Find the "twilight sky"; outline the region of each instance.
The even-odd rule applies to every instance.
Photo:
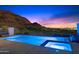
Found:
[[[44,26],[52,28],[74,28],[76,25],[77,22],[78,24],[79,20],[79,6],[75,5],[76,6],[72,5],[3,5],[1,6],[0,4],[0,10],[6,10],[10,11],[14,13],[22,16],[25,17],[32,22],[37,22]]]

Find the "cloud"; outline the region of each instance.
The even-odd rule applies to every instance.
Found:
[[[43,26],[51,28],[75,28],[77,23],[79,22],[79,18],[77,17],[66,17],[64,18],[54,18],[46,20],[47,21],[42,21],[40,22]]]

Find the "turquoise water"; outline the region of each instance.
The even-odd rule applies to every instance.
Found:
[[[72,51],[70,44],[65,43],[53,42],[48,42],[45,46],[45,47],[57,49],[61,50]]]
[[[45,41],[49,40],[63,42],[69,42],[68,38],[64,37],[49,37],[41,36],[37,36],[23,35],[17,35],[13,36],[4,38],[2,39],[12,41],[19,42],[29,44],[30,44],[34,45],[39,46],[45,42]],[[60,50],[64,50],[71,51],[71,47],[70,44],[63,43],[51,42],[53,43],[49,45],[49,44],[46,46],[43,47],[55,48]]]
[[[39,36],[35,36],[23,35],[14,35],[16,36],[7,37],[3,39],[12,41],[21,42],[29,44],[38,45],[39,46],[47,40],[59,41],[64,42],[68,42],[70,41],[66,38],[60,37],[47,37]]]

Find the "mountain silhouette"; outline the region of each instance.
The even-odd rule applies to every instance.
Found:
[[[21,16],[15,14],[9,11],[6,11],[0,10],[0,26],[4,26],[17,27],[17,28],[25,26],[28,24],[31,24],[31,22],[27,19]]]
[[[23,34],[36,35],[48,36],[52,36],[58,34],[58,35],[62,35],[63,36],[64,34],[68,34],[67,35],[76,33],[76,31],[75,30],[63,29],[57,28],[59,29],[51,28],[47,28],[43,26],[36,22],[32,23],[26,18],[19,15],[15,14],[9,11],[1,10],[0,11],[0,28],[3,28],[3,32],[7,32],[7,28],[10,27],[14,27],[15,29],[15,34]]]

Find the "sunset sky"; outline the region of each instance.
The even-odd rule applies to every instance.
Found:
[[[44,26],[51,28],[72,28],[76,27],[76,25],[79,21],[79,6],[75,5],[76,6],[72,5],[73,6],[65,5],[66,6],[62,5],[19,5],[15,6],[17,5],[11,6],[13,5],[7,6],[9,5],[5,6],[7,5],[1,6],[0,4],[0,10],[6,10],[10,11],[14,13],[22,16],[25,17],[33,23],[33,22],[37,22]]]

